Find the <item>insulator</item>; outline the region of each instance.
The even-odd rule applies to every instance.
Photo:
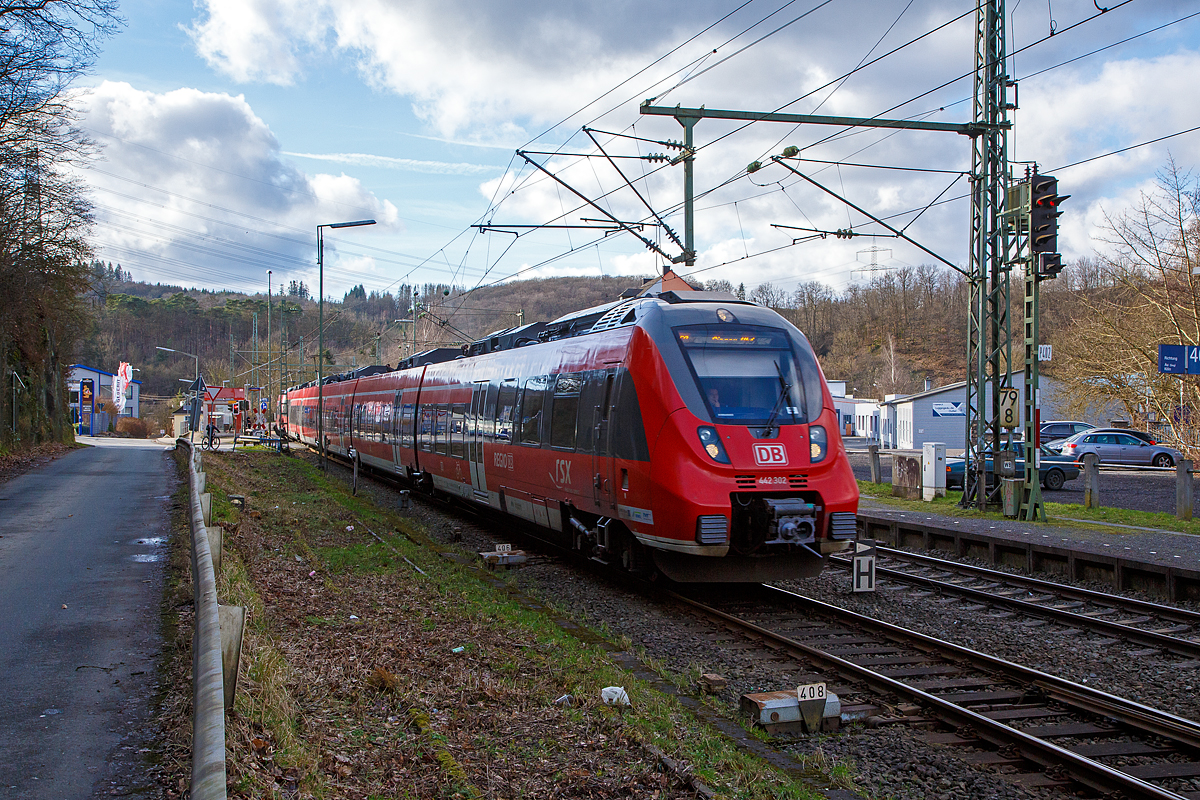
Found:
[[[664,146],[673,149],[682,149],[684,146],[683,142],[674,140],[667,140],[660,143]]]
[[[747,173],[750,174],[754,173],[758,171],[762,168],[762,163],[756,160],[750,163],[746,168]]]
[[[851,239],[854,234],[852,229],[836,229],[835,234],[836,238],[841,239]]]
[[[800,151],[798,147],[792,146],[787,146],[782,152],[782,157],[789,158],[794,157],[798,155]]]
[[[670,157],[662,153],[650,153],[642,158],[652,163],[663,162],[670,160]]]

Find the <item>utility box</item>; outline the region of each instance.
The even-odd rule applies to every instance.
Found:
[[[923,500],[929,501],[946,495],[946,444],[939,442],[927,442],[923,444],[922,467],[922,478]]]
[[[918,459],[893,453],[892,472],[892,496],[913,500],[918,499],[921,495],[921,465]]]

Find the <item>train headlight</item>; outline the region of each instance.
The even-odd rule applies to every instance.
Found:
[[[810,451],[810,459],[811,463],[817,463],[824,460],[828,451],[828,440],[827,433],[824,427],[816,425],[810,425],[809,429]]]
[[[703,448],[713,460],[720,463],[729,464],[730,462],[716,429],[710,426],[702,426],[698,428],[698,436]]]

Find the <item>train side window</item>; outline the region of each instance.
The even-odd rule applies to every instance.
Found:
[[[467,426],[465,404],[454,404],[451,408],[451,416],[449,421],[450,455],[457,458],[465,458],[465,438]]]
[[[606,376],[603,402],[601,408],[602,420],[608,420],[610,416],[610,412],[613,402],[613,391],[615,379],[615,374],[610,373]]]
[[[536,446],[541,443],[541,425],[545,403],[546,392],[553,377],[544,375],[530,378],[526,382],[520,404],[520,436],[518,441],[522,444]]]
[[[557,375],[550,414],[551,424],[550,443],[553,448],[558,448],[574,450],[577,442],[578,419],[580,406],[580,397],[584,381],[584,373]]]
[[[504,379],[500,386],[498,395],[495,438],[498,443],[511,443],[513,439],[512,434],[513,422],[517,400],[517,380],[514,378]]]
[[[439,454],[448,456],[449,450],[449,404],[443,404],[436,405],[434,424],[434,451]]]
[[[433,419],[435,411],[433,406],[429,405],[421,405],[419,412],[419,420],[418,439],[420,447],[423,451],[431,452],[433,448]]]
[[[410,448],[414,448],[413,423],[414,405],[411,403],[404,403],[400,405],[399,422],[399,442],[401,447]]]

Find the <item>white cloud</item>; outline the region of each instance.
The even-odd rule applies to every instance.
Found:
[[[942,121],[969,122],[971,81],[956,79],[972,71],[974,15],[826,89],[831,80],[970,9],[950,0],[923,1],[901,15],[904,5],[870,0],[839,0],[704,74],[703,70],[815,4],[787,8],[758,27],[752,24],[773,9],[752,4],[641,75],[639,71],[731,9],[716,0],[695,0],[682,15],[678,4],[648,4],[622,0],[598,5],[557,0],[241,0],[199,0],[203,18],[190,29],[198,51],[217,69],[239,81],[299,82],[324,59],[349,58],[372,88],[406,98],[432,137],[485,145],[522,141],[586,106],[590,109],[545,137],[549,144],[586,150],[591,143],[577,132],[581,122],[654,139],[682,139],[675,120],[640,116],[635,102],[653,94],[658,104],[864,116],[920,117]],[[850,225],[880,234],[875,244],[893,249],[893,263],[931,262],[920,250],[892,238],[835,199],[775,166],[723,186],[749,162],[795,143],[808,158],[953,170],[970,168],[970,140],[949,134],[759,124],[735,133],[739,123],[706,119],[696,126],[698,207],[696,229],[699,268],[744,256],[746,239],[765,250],[788,244],[793,234],[770,227],[773,222],[833,231]],[[1193,34],[1177,26],[1162,33],[1023,81],[1009,155],[1053,168],[1191,126],[1200,94],[1192,78],[1200,69]],[[1069,258],[1090,253],[1098,204],[1121,203],[1164,162],[1169,147],[1184,166],[1200,162],[1200,136],[1193,135],[1062,172],[1063,190],[1073,195],[1063,221],[1063,253]],[[912,212],[890,221],[901,228],[949,186],[954,175],[886,171],[801,163],[799,169],[878,216]],[[826,280],[845,286],[871,241],[826,238],[700,273],[739,282]],[[1189,3],[1123,7],[1021,53],[1010,65],[1019,78],[1184,14]],[[497,223],[571,222],[600,215],[548,178],[505,175],[482,183],[483,200],[504,199],[488,216]],[[622,219],[644,219],[647,211],[604,161],[560,158],[546,160],[573,187],[597,201]],[[905,232],[956,264],[965,262],[970,214],[965,201],[931,207]],[[509,273],[541,259],[521,248],[567,249],[588,233],[539,232],[521,238],[498,269]],[[1024,4],[1012,11],[1011,44],[1015,50],[1047,35],[1047,8]],[[637,184],[657,209],[676,207],[682,196],[682,167],[672,167]],[[336,152],[326,159],[380,168],[465,170],[469,167]],[[1065,0],[1053,9],[1060,31],[1096,13],[1089,0]],[[615,268],[654,261],[632,237],[622,236],[628,255],[605,256]],[[611,151],[628,157],[663,148],[627,140],[612,143]],[[595,253],[582,253],[556,264],[554,269],[590,269]],[[623,159],[625,174],[639,178],[651,165]],[[700,76],[675,88],[683,67]],[[602,101],[594,100],[633,75],[639,76]],[[667,221],[682,235],[683,219],[676,211]],[[950,85],[912,102],[911,98],[943,82]],[[966,193],[961,179],[942,199]],[[490,259],[487,249],[470,251],[471,259]]]
[[[274,134],[241,97],[183,89],[160,94],[140,91],[126,83],[106,82],[77,98],[83,125],[103,147],[103,159],[85,176],[93,187],[97,210],[96,242],[100,257],[131,267],[138,278],[195,285],[219,285],[257,288],[266,269],[272,269],[277,280],[288,273],[307,278],[313,271],[314,226],[317,221],[374,217],[383,228],[399,228],[396,207],[370,194],[358,180],[344,175],[306,174],[284,160]]]
[[[191,35],[199,53],[213,68],[226,73],[238,81],[260,81],[282,85],[292,84],[301,70],[301,44],[311,50],[321,46],[321,32],[325,23],[321,4],[283,0],[259,0],[252,2],[237,0],[206,0],[207,18],[197,21],[186,31]]]

